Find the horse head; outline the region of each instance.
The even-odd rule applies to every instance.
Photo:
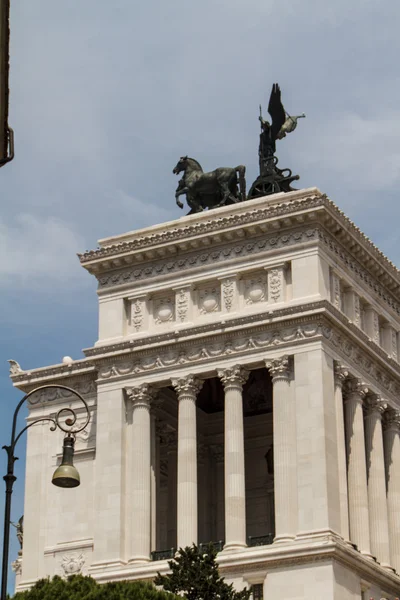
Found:
[[[185,172],[188,171],[188,173],[194,172],[198,172],[202,173],[203,171],[201,166],[198,161],[194,159],[187,156],[182,156],[179,160],[173,170],[173,174],[178,174],[183,171]]]
[[[175,174],[179,174],[181,172],[186,170],[187,166],[188,156],[184,156],[182,157],[181,157],[176,165],[173,170],[174,175]]]

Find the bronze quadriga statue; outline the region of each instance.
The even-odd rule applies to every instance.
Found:
[[[185,156],[180,158],[173,170],[174,175],[183,172],[183,176],[179,183],[175,194],[176,202],[181,209],[183,205],[178,198],[186,193],[186,200],[190,210],[189,214],[196,213],[208,208],[215,208],[234,203],[239,202],[246,199],[245,166],[241,165],[234,168],[226,167],[220,167],[211,172],[204,173],[200,164],[195,159]]]

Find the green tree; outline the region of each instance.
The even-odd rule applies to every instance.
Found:
[[[99,584],[92,578],[79,575],[74,575],[66,579],[56,576],[52,580],[46,579],[39,580],[30,590],[17,593],[12,600],[182,600],[173,597],[165,592],[157,590],[152,584],[143,582],[129,582],[125,581],[113,583]]]
[[[158,573],[154,581],[157,586],[162,586],[165,591],[175,594],[182,594],[189,600],[248,600],[252,590],[245,589],[239,592],[235,591],[232,584],[228,585],[218,572],[218,566],[216,560],[217,551],[210,543],[204,550],[195,545],[179,550],[174,560],[168,561],[171,573],[163,576]]]

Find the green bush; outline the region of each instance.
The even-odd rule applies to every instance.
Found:
[[[137,582],[129,582],[125,581],[113,583],[99,584],[92,578],[79,575],[74,575],[65,580],[56,575],[52,580],[46,579],[39,580],[29,591],[19,592],[13,598],[13,600],[179,600],[174,598],[169,594],[157,590],[151,583]]]
[[[172,573],[163,576],[159,573],[153,582],[158,586],[162,586],[165,591],[175,594],[182,594],[189,600],[249,600],[251,590],[245,589],[239,592],[235,591],[232,584],[228,584],[219,576],[216,558],[217,553],[211,543],[204,550],[195,545],[180,549],[175,559],[168,562]]]

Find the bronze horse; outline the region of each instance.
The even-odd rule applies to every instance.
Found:
[[[177,164],[173,170],[174,175],[184,172],[184,174],[178,185],[175,195],[177,205],[183,209],[183,204],[179,201],[179,196],[186,194],[186,201],[191,210],[188,214],[200,212],[208,208],[215,208],[230,204],[246,200],[245,166],[241,165],[234,168],[224,167],[218,168],[211,172],[204,173],[201,166],[195,159],[185,156],[180,158]]]

